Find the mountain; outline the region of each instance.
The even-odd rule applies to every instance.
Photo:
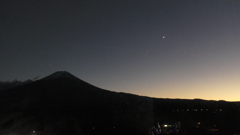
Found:
[[[153,124],[153,106],[152,99],[147,97],[143,97],[135,95],[115,92],[102,89],[85,82],[65,71],[60,71],[46,77],[28,84],[13,88],[8,90],[4,90],[0,92],[0,113],[2,117],[0,119],[0,133],[1,135],[13,133],[28,134],[32,133],[41,134],[62,135],[73,134],[84,134],[88,135],[95,134],[140,134],[147,133],[148,129]]]
[[[42,79],[34,81],[30,83],[9,89],[0,91],[0,135],[7,135],[11,134],[22,135],[27,135],[31,134],[38,135],[133,135],[160,134],[159,126],[161,129],[161,134],[166,134],[171,132],[171,134],[223,134],[227,135],[240,133],[239,125],[240,123],[240,102],[210,101],[196,99],[192,100],[176,99],[166,99],[145,97],[126,93],[120,93],[99,88],[84,81],[65,71],[58,71]]]

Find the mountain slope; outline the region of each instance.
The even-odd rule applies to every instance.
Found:
[[[67,72],[57,72],[40,80],[39,80],[26,85],[0,92],[0,98],[1,102],[0,107],[0,114],[5,115],[5,117],[0,118],[0,134],[7,134],[11,132],[16,132],[24,134],[28,134],[34,131],[40,134],[61,134],[65,135],[70,133],[74,135],[79,133],[84,134],[109,134],[116,133],[129,134],[125,132],[137,134],[146,133],[148,129],[152,124],[153,113],[152,100],[151,98],[144,97],[128,94],[112,92],[98,88],[81,80]],[[133,128],[130,132],[128,128]]]
[[[0,135],[18,134],[27,135],[27,134],[50,135],[130,135],[134,134],[141,135],[146,135],[151,127],[158,122],[161,124],[181,123],[180,134],[219,134],[211,131],[213,125],[217,125],[217,129],[223,134],[233,134],[240,133],[238,125],[240,124],[240,105],[238,102],[210,101],[196,99],[194,100],[170,99],[164,99],[144,97],[125,93],[119,93],[102,89],[92,85],[76,77],[65,71],[58,71],[44,78],[25,85],[6,90],[0,91]],[[200,128],[195,127],[197,122],[201,122]]]

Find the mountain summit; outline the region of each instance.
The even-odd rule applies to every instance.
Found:
[[[42,79],[43,80],[53,80],[63,78],[71,80],[81,80],[78,78],[66,71],[58,71]]]

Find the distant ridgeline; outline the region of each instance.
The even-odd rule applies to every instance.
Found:
[[[30,83],[33,81],[29,79],[30,80],[22,81],[24,82],[16,80],[10,81],[0,81],[0,91],[3,90],[8,89],[22,85],[29,83]]]
[[[239,133],[240,117],[239,102],[212,101],[198,100],[162,99],[146,97],[124,93],[119,93],[102,89],[85,82],[65,71],[59,71],[42,79],[9,89],[0,91],[0,135],[7,135],[12,134],[21,135],[33,134],[42,135],[127,135],[184,134],[219,134],[235,134]]]

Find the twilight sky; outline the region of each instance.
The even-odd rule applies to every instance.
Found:
[[[67,71],[81,79],[101,88],[119,92],[124,92],[147,96],[163,98],[171,98],[190,99],[199,98],[209,100],[217,100],[240,101],[240,0],[64,0],[0,0],[0,80],[5,81],[10,81],[16,79],[24,81],[40,75],[40,79],[56,71]]]

